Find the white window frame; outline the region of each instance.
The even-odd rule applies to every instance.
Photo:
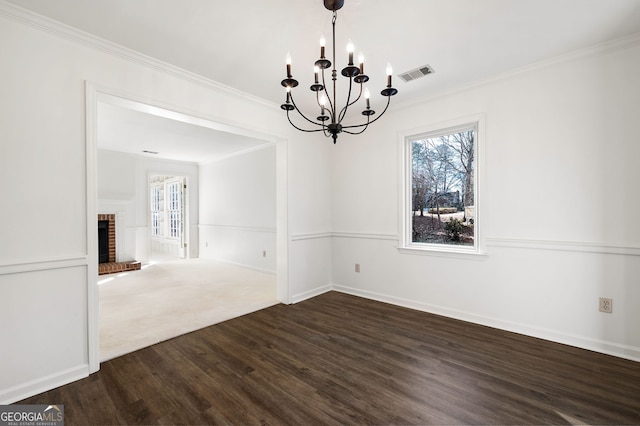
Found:
[[[185,192],[186,185],[183,178],[166,177],[158,176],[150,185],[150,218],[151,238],[156,240],[173,241],[183,242],[184,235],[185,218],[183,217],[185,206]],[[154,213],[154,192],[158,187],[159,197],[158,210]],[[154,218],[157,218],[157,233],[154,233]],[[172,187],[178,190],[174,195],[172,200]]]
[[[163,211],[162,208],[162,200],[161,193],[162,189],[161,185],[153,185],[151,188],[151,231],[152,237],[162,237],[161,215]]]
[[[399,227],[400,241],[399,252],[407,254],[436,255],[436,256],[477,258],[486,255],[482,231],[483,226],[482,213],[482,189],[484,185],[484,172],[485,120],[484,114],[477,114],[443,122],[431,124],[424,127],[403,132],[400,135],[400,146],[401,176],[400,180],[401,210]],[[412,153],[411,144],[414,139],[429,138],[464,130],[475,126],[474,165],[475,169],[474,178],[474,203],[475,207],[474,222],[474,246],[425,243],[413,243],[412,238]]]
[[[182,180],[170,180],[165,182],[166,205],[167,225],[166,239],[179,240],[181,237],[182,232],[181,227],[182,220],[181,216],[182,212],[182,203],[181,194]]]

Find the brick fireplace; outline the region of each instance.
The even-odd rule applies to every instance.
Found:
[[[136,261],[122,262],[116,262],[116,214],[98,214],[98,232],[99,260],[98,271],[99,275],[129,271],[141,269],[141,263]]]

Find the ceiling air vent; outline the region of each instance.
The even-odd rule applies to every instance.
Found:
[[[425,76],[434,73],[433,68],[428,65],[425,65],[410,71],[400,74],[399,76],[404,82],[408,82]]]

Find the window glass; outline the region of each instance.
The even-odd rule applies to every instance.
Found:
[[[476,248],[476,229],[478,225],[476,215],[476,175],[477,125],[474,123],[440,130],[406,138],[405,152],[408,157],[407,165],[410,170],[405,189],[408,193],[407,220],[406,240],[410,246],[427,248],[448,247]]]

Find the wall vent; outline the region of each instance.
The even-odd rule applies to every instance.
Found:
[[[398,75],[404,82],[408,82],[425,76],[434,73],[434,71],[432,67],[428,65],[425,65],[410,71]]]

